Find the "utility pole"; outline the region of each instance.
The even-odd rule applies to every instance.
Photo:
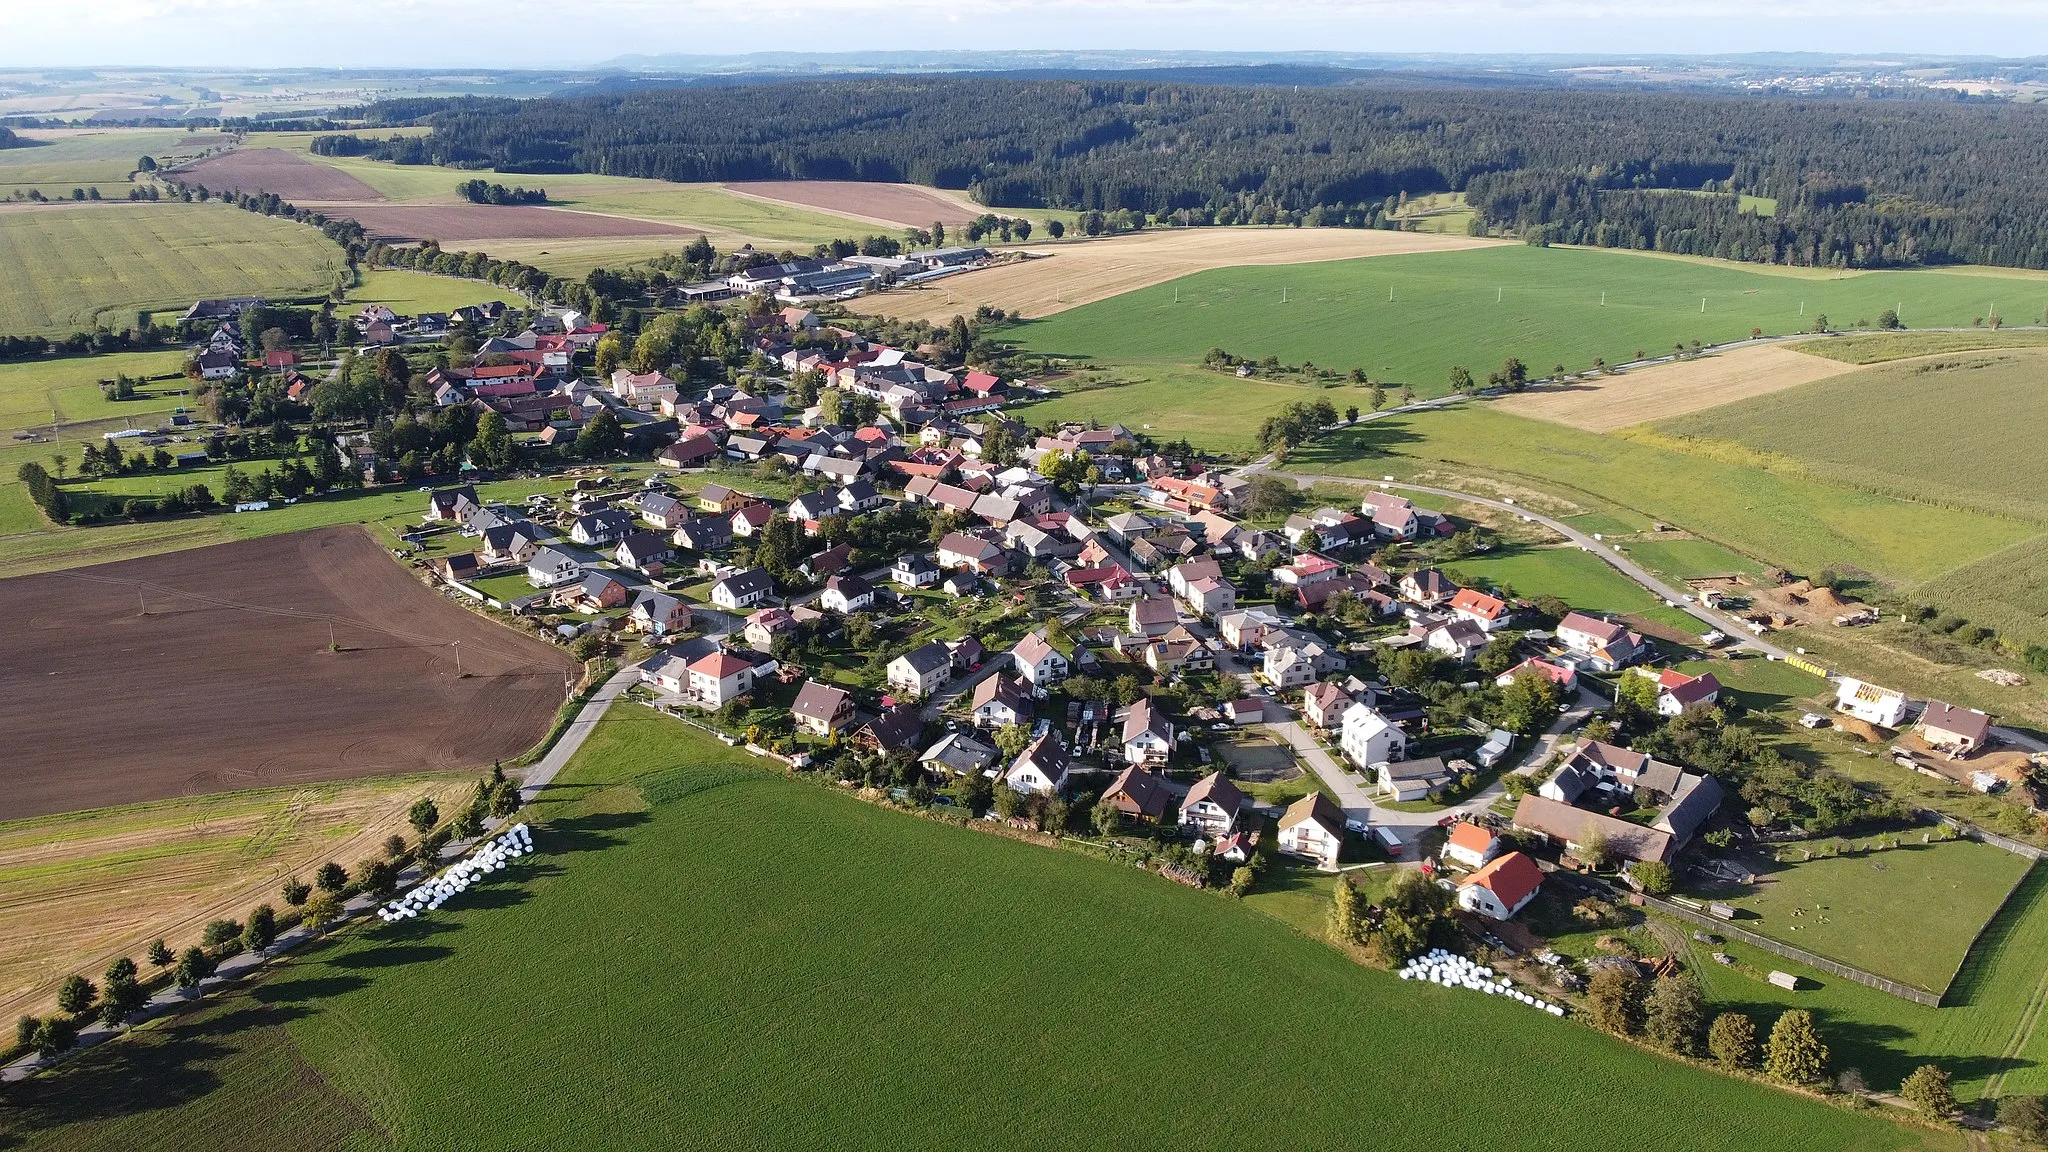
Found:
[[[146,595],[144,587],[138,583],[137,588],[140,609],[139,616],[147,616]]]
[[[1606,296],[1607,293],[1604,291],[1601,293],[1600,306],[1604,308]]]
[[[457,640],[453,642],[458,670],[458,678],[462,678],[462,671],[459,645],[461,641]]]

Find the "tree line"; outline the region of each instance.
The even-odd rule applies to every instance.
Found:
[[[822,179],[913,182],[970,190],[988,206],[1134,213],[1178,224],[1264,222],[1392,227],[1404,196],[1466,191],[1486,228],[1562,242],[1646,248],[1818,266],[1971,263],[2048,267],[2048,178],[2036,161],[2048,145],[2048,124],[2026,107],[1922,97],[1856,101],[1757,95],[1459,89],[1248,88],[1114,79],[878,78],[626,92],[528,100],[495,98],[409,99],[370,107],[374,123],[417,120],[433,127],[431,136],[375,139],[346,135],[318,137],[314,151],[521,173],[584,172],[683,181]]]
[[[508,187],[502,183],[488,182],[479,178],[463,181],[457,185],[456,191],[463,199],[472,203],[492,205],[543,205],[549,202],[544,188],[529,189],[519,186]]]

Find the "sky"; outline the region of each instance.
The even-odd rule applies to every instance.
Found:
[[[143,65],[225,67],[582,67],[626,53],[722,54],[777,50],[1002,49],[1163,49],[1517,53],[1716,53],[1793,50],[2010,56],[2048,55],[2048,4],[2040,0],[1418,0],[804,0],[740,3],[729,0],[284,0],[90,0],[81,4],[0,0],[0,67]]]

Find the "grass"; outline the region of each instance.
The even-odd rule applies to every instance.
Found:
[[[1698,899],[1718,899],[1738,908],[1739,926],[1934,993],[1945,990],[1973,940],[2027,868],[2028,861],[1992,846],[1971,841],[1920,844],[1909,841],[1892,850],[1800,860],[1798,845],[1783,849],[1784,864],[1749,855],[1743,861],[1762,878],[1757,884],[1740,887],[1691,883],[1682,890]]]
[[[1354,405],[1363,411],[1370,408],[1370,390],[1345,386],[1326,389],[1287,378],[1244,378],[1203,368],[1160,365],[1141,372],[1079,372],[1056,381],[1059,397],[1017,408],[1030,422],[1098,420],[1105,426],[1116,422],[1163,440],[1185,437],[1199,446],[1225,452],[1250,453],[1255,449],[1258,424],[1289,403],[1328,400],[1340,413]]]
[[[1661,539],[1653,537],[1631,541],[1623,545],[1629,557],[1654,572],[1678,581],[1709,576],[1760,572],[1761,565],[1710,541],[1691,539]]]
[[[519,295],[486,282],[397,269],[379,269],[362,272],[362,283],[346,294],[351,311],[373,303],[384,304],[400,315],[415,315],[421,312],[450,312],[456,308],[493,301],[524,303]]]
[[[12,429],[48,424],[54,414],[68,423],[160,415],[193,402],[191,397],[183,394],[190,384],[181,374],[186,354],[180,350],[17,362],[0,364],[0,428]],[[98,383],[119,375],[138,377],[172,376],[176,379],[152,381],[136,399],[122,401],[105,400]]]
[[[1494,587],[1508,586],[1515,596],[1527,598],[1554,596],[1566,600],[1579,610],[1618,614],[1638,614],[1694,634],[1704,627],[1689,615],[1666,607],[1657,598],[1601,560],[1573,545],[1541,546],[1499,545],[1491,552],[1447,562],[1444,567]]]
[[[576,1146],[602,1113],[608,1148],[953,1146],[1181,1148],[1212,1145],[1242,1120],[1244,1100],[1269,1102],[1261,1126],[1284,1143],[1317,1143],[1369,1113],[1387,1146],[1555,1148],[1621,1129],[1647,1147],[1812,1149],[1954,1147],[1954,1140],[1681,1066],[1494,998],[1400,984],[1247,908],[1127,868],[921,821],[773,776],[679,724],[633,708],[604,722],[540,812],[539,855],[424,921],[361,931],[292,963],[253,991],[146,1040],[84,1057],[33,1089],[21,1106],[31,1148],[116,1147],[212,1119],[208,1142],[282,1147]],[[1205,1030],[1259,1056],[1236,1064],[1229,1093],[1183,1092],[1188,1003],[1204,1004]],[[1470,1103],[1471,1082],[1517,1083],[1514,1125]],[[1244,996],[1246,973],[1285,995]],[[494,986],[513,998],[501,1011],[477,992]],[[1529,1077],[1530,1067],[1570,1067],[1570,1076]]]
[[[1084,357],[1132,371],[1194,363],[1209,347],[1220,346],[1238,355],[1347,369],[1354,367],[1430,396],[1447,390],[1449,368],[1462,363],[1481,377],[1512,355],[1542,374],[1558,363],[1583,371],[1600,357],[1612,364],[1669,352],[1675,342],[1716,344],[1746,338],[1754,327],[1774,335],[1810,330],[1821,313],[1842,328],[1901,303],[1914,324],[1968,326],[1992,299],[2014,296],[2011,280],[1991,275],[1890,270],[1819,277],[1726,262],[1667,260],[1615,251],[1498,247],[1275,267],[1239,267],[1203,272],[1063,312],[1012,330],[1030,351]]]
[[[1811,574],[1828,565],[1851,564],[1885,579],[1915,583],[1965,565],[2034,536],[2031,526],[1977,512],[1939,508],[1628,441],[1531,421],[1470,405],[1449,410],[1388,417],[1322,438],[1295,452],[1290,468],[1360,476],[1430,477],[1454,488],[1471,479],[1491,477],[1680,525],[1735,552]]]
[[[1799,343],[1796,347],[1801,352],[1853,364],[1865,365],[1918,356],[1967,351],[2048,345],[2048,331],[2037,329],[2001,330],[1977,329],[1968,331],[1861,333]]]
[[[2048,643],[2048,536],[2039,536],[1945,575],[1916,591],[1920,599],[1954,612],[1977,624],[1995,628],[2000,635],[2027,644]]]
[[[198,297],[247,295],[280,298],[322,294],[331,288],[344,267],[342,251],[315,229],[283,219],[264,217],[219,204],[121,204],[82,207],[47,207],[0,213],[0,266],[12,273],[0,282],[0,333],[65,335],[103,325],[119,329],[133,326],[136,312],[181,307]]]
[[[68,196],[73,187],[99,188],[103,197],[119,200],[127,195],[130,174],[144,154],[169,163],[192,158],[205,149],[223,147],[229,138],[213,132],[187,133],[178,129],[101,129],[92,131],[51,133],[23,131],[17,134],[44,141],[36,146],[0,150],[0,199],[37,189],[52,198]]]

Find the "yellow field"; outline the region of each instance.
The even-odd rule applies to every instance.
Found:
[[[941,322],[985,304],[1037,318],[1197,272],[1224,267],[1307,263],[1375,256],[1475,248],[1501,242],[1467,237],[1361,229],[1256,227],[1161,230],[1087,241],[1022,247],[1033,259],[944,278],[925,286],[857,299],[850,306],[868,314]]]
[[[1497,400],[1495,405],[1517,415],[1542,419],[1593,432],[1604,432],[1681,415],[1801,385],[1854,370],[1854,365],[1804,354],[1784,345],[1753,345],[1692,360],[1657,365],[1615,376],[1595,377],[1555,388],[1548,387]]]
[[[310,883],[313,870],[330,859],[348,867],[379,852],[382,841],[395,831],[411,837],[404,812],[420,795],[433,795],[445,815],[467,801],[469,778],[440,776],[381,779],[235,793],[98,810],[0,824],[0,1018],[46,1010],[62,978],[77,971],[96,980],[110,961],[125,954],[142,964],[145,946],[161,936],[176,950],[197,941],[204,924],[216,918],[241,919],[255,904],[268,902],[282,911],[281,882],[293,874]]]

